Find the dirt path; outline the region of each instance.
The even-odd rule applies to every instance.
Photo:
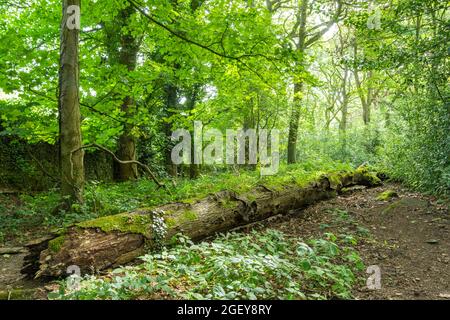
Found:
[[[354,289],[355,299],[450,299],[450,270],[449,265],[450,241],[449,206],[445,204],[439,204],[435,198],[407,191],[398,185],[388,184],[381,187],[371,189],[359,188],[333,199],[321,202],[306,209],[270,222],[266,227],[278,229],[288,234],[304,239],[321,237],[327,232],[338,234],[356,234],[359,240],[357,248],[366,266],[375,265],[381,268],[381,290],[369,290],[363,281]],[[19,272],[23,254],[0,255],[0,291],[12,288],[23,288],[42,287],[43,283],[23,279]],[[376,200],[378,194],[387,190],[395,190],[399,197],[386,201]],[[42,290],[36,298],[45,298],[46,293]]]
[[[320,237],[326,232],[332,232],[336,234],[356,234],[360,238],[357,248],[366,266],[375,265],[380,267],[381,275],[381,290],[369,290],[364,282],[354,289],[355,299],[450,299],[450,279],[449,256],[450,252],[449,221],[449,209],[447,205],[437,203],[435,198],[409,192],[397,185],[389,184],[376,188],[359,190],[312,206],[296,215],[271,223],[270,227],[301,238]],[[399,196],[388,201],[380,201],[376,199],[378,194],[387,190],[395,190]]]

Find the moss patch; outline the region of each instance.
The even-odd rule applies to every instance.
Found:
[[[377,200],[384,201],[386,201],[396,197],[398,197],[398,193],[392,190],[387,190],[381,193],[377,196]]]
[[[183,219],[189,221],[193,221],[197,219],[198,217],[197,213],[195,211],[189,210],[185,210],[182,215]]]
[[[165,219],[166,226],[169,228],[174,228],[178,226],[183,223],[197,220],[198,219],[198,215],[195,211],[187,209],[186,208],[179,216],[178,214],[169,216],[165,216],[164,221]]]
[[[367,167],[363,166],[360,166],[355,170],[354,175],[355,178],[359,183],[372,186],[377,186],[382,184],[381,180],[377,177],[376,173],[372,172],[369,171]]]
[[[176,226],[177,222],[176,219],[172,218],[173,217],[167,217],[169,218],[165,218],[165,221],[168,228],[172,228]]]
[[[65,241],[65,236],[63,235],[58,237],[57,237],[54,239],[50,240],[48,244],[48,249],[49,247],[50,251],[55,253],[59,251],[64,243]]]
[[[123,213],[119,214],[98,218],[93,220],[85,221],[75,225],[82,228],[98,228],[105,232],[116,231],[127,233],[132,233],[141,234],[148,238],[151,237],[151,231],[152,219],[150,214],[138,214]]]
[[[228,209],[233,209],[237,207],[238,206],[238,202],[237,201],[233,201],[228,199],[221,199],[219,202],[222,207]]]
[[[337,189],[341,187],[342,187],[342,185],[341,178],[339,174],[329,174],[328,177],[328,179],[330,183],[330,187],[333,189]]]

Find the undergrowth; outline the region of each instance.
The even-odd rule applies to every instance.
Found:
[[[13,199],[9,197],[0,198],[0,243],[13,238],[20,240],[27,237],[27,231],[32,232],[35,237],[37,232],[45,232],[55,227],[63,227],[75,223],[98,217],[129,211],[141,207],[149,207],[163,204],[173,201],[190,201],[203,198],[208,194],[224,190],[232,190],[240,193],[248,191],[257,185],[262,184],[275,188],[294,183],[301,185],[309,182],[324,173],[342,170],[350,170],[351,166],[346,164],[318,159],[293,165],[282,165],[276,175],[261,177],[258,171],[240,170],[242,171],[206,175],[194,180],[185,179],[163,180],[170,192],[163,188],[158,189],[154,182],[146,178],[120,183],[103,183],[91,181],[86,184],[84,193],[85,203],[81,205],[74,205],[70,211],[53,212],[60,200],[58,189],[32,195],[25,194]],[[39,230],[35,230],[39,226]]]
[[[253,231],[247,234],[231,233],[221,236],[210,242],[194,243],[179,234],[174,240],[177,244],[169,249],[165,248],[159,253],[148,254],[141,257],[142,263],[136,266],[129,266],[116,269],[105,276],[86,276],[76,285],[72,278],[70,282],[60,281],[59,291],[48,294],[50,299],[156,299],[161,298],[184,299],[328,299],[332,298],[347,299],[351,298],[351,288],[357,279],[356,272],[364,268],[361,259],[352,247],[356,244],[356,239],[350,236],[336,236],[330,233],[325,233],[325,239],[311,239],[304,242],[300,239],[286,236],[282,232],[270,229],[263,231]]]

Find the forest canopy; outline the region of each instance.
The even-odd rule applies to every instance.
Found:
[[[278,128],[281,132],[281,157],[289,163],[320,157],[349,162],[356,166],[366,161],[414,187],[435,192],[448,192],[449,178],[448,27],[448,4],[442,1],[321,1],[197,1],[83,1],[81,8],[81,27],[79,39],[79,98],[83,144],[97,143],[115,151],[122,160],[142,159],[163,173],[168,171],[167,151],[170,146],[170,132],[176,128],[192,128],[194,119],[214,128]],[[0,49],[1,127],[3,136],[14,136],[33,144],[41,142],[56,144],[59,136],[58,107],[59,40],[61,10],[59,1],[3,1],[0,5]]]

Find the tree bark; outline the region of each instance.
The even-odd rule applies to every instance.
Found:
[[[358,94],[361,102],[362,108],[362,115],[364,124],[366,125],[370,124],[371,116],[370,108],[373,101],[373,91],[372,87],[369,82],[367,90],[367,95],[364,94],[363,89],[363,84],[359,76],[357,66],[353,71]],[[358,48],[357,46],[356,37],[353,44],[355,61],[356,61]],[[372,74],[369,70],[367,77],[367,82],[371,81]]]
[[[324,27],[312,28],[314,29],[319,29],[313,33],[308,32],[307,27],[307,21],[309,9],[309,0],[302,0],[300,5],[299,10],[292,34],[291,35],[298,38],[296,49],[300,57],[303,57],[306,49],[316,42],[321,39],[324,34],[336,23],[343,11],[343,2],[340,0],[335,0],[336,8],[335,13],[330,20],[326,23]],[[294,98],[291,115],[289,126],[288,147],[288,157],[287,162],[290,164],[296,162],[296,149],[298,134],[298,129],[300,116],[301,102],[301,94],[304,86],[302,79],[296,79],[294,82]],[[297,73],[299,69],[303,72],[300,67],[304,67],[304,63],[300,60],[297,64]],[[269,1],[265,3],[270,9],[273,3]]]
[[[83,157],[84,159],[84,151],[80,150],[72,155],[71,152],[80,147],[82,143],[81,132],[81,119],[79,100],[79,54],[78,50],[79,40],[79,30],[76,28],[69,29],[67,22],[77,13],[68,12],[68,8],[73,5],[80,7],[80,0],[64,0],[62,3],[63,16],[61,25],[60,40],[60,59],[59,82],[59,114],[60,148],[61,186],[61,193],[63,198],[70,204],[76,202],[80,203],[83,202],[84,172]]]
[[[303,86],[303,80],[297,79],[294,83],[294,94],[293,103],[289,125],[288,142],[288,158],[287,160],[288,164],[296,163],[296,149],[298,134],[298,130],[300,115],[301,101],[302,103],[301,97]],[[305,50],[306,32],[306,28],[308,5],[308,0],[303,0],[301,4],[297,21],[299,25],[298,34],[298,42],[296,46],[296,49],[300,56],[304,57],[303,56]],[[301,61],[296,64],[302,64]]]
[[[124,33],[123,28],[129,25],[129,21],[136,10],[130,5],[120,11],[118,18],[118,28],[112,28],[113,32],[119,32],[120,35],[118,39],[119,43],[115,44],[114,48],[116,51],[113,59],[117,63],[126,67],[127,72],[131,72],[136,69],[137,56],[139,49],[139,44],[137,39],[130,33]],[[117,155],[121,161],[129,161],[136,160],[136,137],[132,134],[133,124],[127,123],[124,127],[122,133],[119,138],[117,148]],[[138,175],[136,164],[126,164],[114,162],[114,178],[118,181],[122,181],[136,179]],[[125,113],[125,118],[129,118],[133,115],[134,101],[131,96],[125,96],[120,109]],[[113,34],[112,39],[116,39]]]
[[[347,85],[348,71],[349,70],[345,69],[342,81],[341,92],[342,97],[341,98],[341,103],[342,101],[341,108],[341,120],[339,124],[339,128],[341,132],[345,133],[347,129],[347,125],[348,107],[349,98],[347,90]]]
[[[167,245],[175,234],[182,233],[195,241],[242,226],[257,222],[278,215],[284,215],[321,200],[333,197],[345,187],[356,185],[374,186],[381,183],[377,176],[363,168],[352,172],[344,172],[325,175],[306,186],[300,186],[296,184],[286,185],[281,189],[273,190],[269,187],[261,185],[246,193],[239,195],[230,191],[223,191],[192,203],[171,203],[153,209],[145,208],[126,213],[98,218],[73,225],[61,233],[29,245],[30,254],[25,259],[23,273],[39,276],[64,276],[68,266],[77,265],[83,273],[90,273],[127,263],[142,255],[147,251],[159,247],[158,240]],[[155,230],[156,216],[162,217],[167,233],[163,235]]]
[[[301,102],[301,98],[303,83],[298,82],[294,84],[294,98],[289,125],[288,142],[288,157],[287,161],[289,165],[290,164],[296,163],[296,148],[298,135],[298,131],[300,115]]]
[[[117,155],[120,160],[125,161],[131,161],[136,160],[136,139],[132,133],[132,125],[128,124],[124,128],[123,132],[120,136],[118,142],[117,151]],[[125,164],[116,162],[114,162],[114,179],[117,181],[123,181],[136,179],[138,177],[137,166],[129,163]],[[131,113],[130,109],[133,107],[132,97],[126,97],[122,105],[121,109],[127,114]]]
[[[201,170],[201,165],[195,163],[195,153],[194,136],[194,132],[191,132],[191,138],[192,136],[191,145],[191,150],[194,152],[191,152],[191,162],[189,166],[189,173],[190,179],[196,179],[200,176]],[[187,103],[186,101],[187,110],[192,111],[193,111],[198,100],[199,95],[201,87],[201,83],[194,83],[190,89],[187,95]]]
[[[176,144],[171,140],[172,132],[172,123],[164,121],[163,124],[164,134],[165,132],[166,143],[164,147],[164,153],[166,169],[170,176],[175,177],[178,175],[178,166],[172,162],[171,155],[172,148]],[[165,86],[166,99],[165,112],[165,116],[168,118],[174,115],[174,111],[178,106],[178,98],[177,87],[173,84],[170,83]]]

